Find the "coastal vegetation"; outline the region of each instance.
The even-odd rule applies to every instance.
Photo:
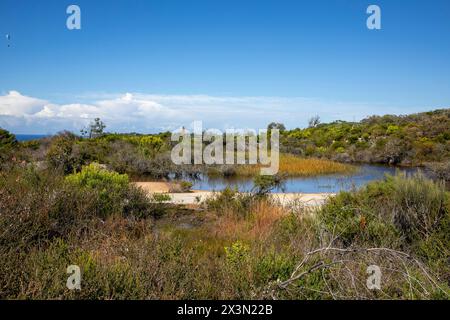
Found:
[[[337,121],[332,123],[323,124],[317,119],[311,119],[309,128],[283,131],[280,144],[282,151],[309,157],[321,157],[343,162],[376,163],[408,165],[423,165],[438,162],[450,162],[450,109],[442,109],[423,113],[401,116],[388,115],[382,116],[373,116],[358,122]]]
[[[122,174],[127,174],[132,178],[139,178],[144,176],[155,179],[168,178],[171,174],[179,177],[204,175],[229,177],[234,176],[253,177],[259,174],[262,165],[174,165],[170,158],[170,152],[172,145],[170,139],[170,133],[164,133],[152,135],[124,134],[106,134],[93,138],[88,138],[77,136],[69,132],[63,132],[53,136],[38,140],[18,143],[14,151],[15,161],[24,161],[28,163],[35,163],[68,174],[80,171],[82,167],[94,162],[104,165],[108,168]],[[350,173],[357,169],[353,166],[326,159],[310,158],[301,157],[289,154],[280,154],[280,160],[279,173],[284,176],[291,177],[313,176],[321,174]]]
[[[341,121],[325,124],[321,123],[318,117],[311,119],[309,127],[304,129],[286,130],[283,124],[275,123],[269,124],[268,129],[278,128],[280,132],[280,173],[286,176],[311,176],[320,174],[349,173],[355,170],[351,163],[389,164],[408,166],[423,166],[436,176],[449,180],[450,146],[450,109],[443,109],[429,112],[404,116],[373,116],[358,122],[347,122]],[[116,134],[103,132],[106,125],[97,118],[88,130],[83,130],[81,137],[69,132],[62,132],[53,136],[33,141],[17,142],[13,135],[4,130],[0,131],[0,146],[3,167],[8,165],[8,155],[16,161],[25,161],[29,163],[38,163],[69,174],[80,170],[82,166],[95,162],[100,163],[117,172],[127,174],[132,178],[145,176],[158,179],[165,178],[172,174],[178,177],[185,176],[198,176],[202,174],[214,176],[256,176],[259,172],[259,166],[239,165],[190,165],[180,166],[174,165],[170,159],[170,151],[174,144],[170,139],[170,132],[149,135],[133,134]]]
[[[268,127],[281,129],[280,175],[261,177],[256,169],[246,166],[174,166],[170,160],[170,132],[151,135],[104,133],[105,125],[99,120],[81,136],[66,132],[34,141],[19,142],[7,130],[0,130],[0,297],[6,299],[450,299],[450,195],[448,191],[449,139],[449,109],[402,117],[387,116],[370,118],[358,123],[339,122],[321,125],[319,118],[311,119],[309,128],[288,131],[280,124],[273,123]],[[413,176],[398,174],[331,197],[321,207],[309,207],[297,202],[281,205],[269,192],[281,184],[284,177],[353,172],[353,162],[390,163],[427,166],[432,174],[417,173]],[[231,176],[251,176],[255,184],[251,192],[244,193],[228,188],[195,205],[174,205],[167,194],[149,194],[132,182],[139,178],[166,179],[171,175],[179,179],[200,174]],[[81,290],[69,290],[66,286],[68,265],[80,266],[82,274]],[[373,291],[367,286],[368,268],[375,265],[382,271],[381,288]],[[192,184],[179,180],[177,193],[190,191]]]
[[[419,175],[414,177],[396,176],[372,183],[358,191],[343,192],[328,200],[322,208],[312,209],[300,206],[280,206],[265,192],[242,194],[228,188],[196,208],[167,205],[159,196],[152,199],[128,182],[126,176],[106,171],[97,165],[90,165],[79,173],[65,177],[33,167],[2,171],[0,178],[0,298],[15,299],[314,299],[448,299],[450,295],[450,237],[450,201],[443,185]],[[70,291],[66,286],[68,265],[78,265],[82,272],[81,290]],[[381,290],[368,290],[366,269],[374,263],[382,270]],[[274,181],[259,181],[259,186],[270,186]]]

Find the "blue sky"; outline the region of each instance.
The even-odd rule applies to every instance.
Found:
[[[255,0],[130,0],[48,1],[1,0],[0,8],[0,125],[17,133],[51,133],[63,129],[78,130],[95,116],[104,117],[111,131],[133,131],[150,132],[173,128],[194,120],[203,120],[206,126],[223,127],[263,127],[273,120],[282,121],[289,127],[303,127],[309,118],[318,113],[325,122],[338,119],[357,120],[371,114],[408,113],[450,106],[450,1],[358,0],[273,1]],[[371,4],[378,4],[382,11],[382,30],[372,31],[366,28],[366,9]],[[70,31],[66,27],[66,9],[71,3],[81,7],[82,29]],[[6,34],[11,34],[8,48]]]

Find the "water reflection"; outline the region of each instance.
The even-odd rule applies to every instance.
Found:
[[[350,190],[354,188],[358,188],[366,184],[371,181],[383,179],[386,174],[394,175],[397,171],[412,175],[420,169],[414,168],[402,168],[385,166],[371,165],[361,165],[359,170],[355,174],[347,175],[337,174],[311,177],[293,178],[287,179],[283,187],[278,189],[273,190],[273,192],[302,193],[335,193],[344,190]],[[210,190],[217,191],[222,190],[228,186],[233,188],[237,187],[239,191],[249,191],[253,188],[252,178],[234,178],[212,177],[202,176],[200,180],[191,181],[194,183],[193,189],[198,190]]]

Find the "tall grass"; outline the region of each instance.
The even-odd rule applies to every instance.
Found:
[[[302,158],[288,154],[280,154],[279,173],[285,176],[294,177],[305,177],[317,175],[336,174],[340,173],[343,174],[351,173],[357,170],[356,167],[349,165],[325,159],[311,158]],[[255,176],[259,174],[261,166],[257,165],[252,166],[248,165],[241,166],[237,166],[236,171],[236,176]]]

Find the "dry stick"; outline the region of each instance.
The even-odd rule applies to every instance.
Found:
[[[283,282],[279,283],[279,287],[284,288],[291,283],[316,270],[320,268],[329,268],[330,266],[345,262],[349,262],[351,260],[339,260],[326,264],[325,265],[323,261],[321,261],[310,268],[306,271],[305,271],[298,275]]]
[[[314,251],[307,253],[301,263],[298,265],[297,266],[291,275],[291,278],[295,276],[295,275],[298,271],[309,259],[309,257],[315,253]],[[335,241],[340,237],[342,233],[337,235],[335,235],[336,223],[333,228],[332,237],[333,237],[331,241],[329,243],[327,247],[323,249],[329,249],[334,242]]]
[[[324,271],[326,269],[321,269],[322,273],[322,278],[329,292],[329,293],[333,299],[333,300],[337,300],[327,281],[325,276]]]

